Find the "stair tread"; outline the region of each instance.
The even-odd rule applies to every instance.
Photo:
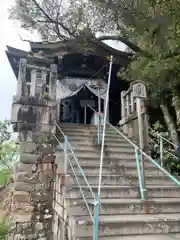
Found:
[[[108,215],[100,215],[99,218],[99,222],[106,223],[115,223],[119,222],[120,223],[137,222],[148,222],[146,223],[153,221],[153,222],[166,221],[180,221],[180,213],[167,213],[165,214],[145,214],[127,215],[113,215],[113,217]],[[83,218],[84,221],[91,221],[89,216],[85,216],[81,217],[77,217],[77,220],[81,220]]]
[[[167,234],[161,234],[145,235],[141,235],[125,236],[109,236],[99,237],[99,240],[179,240],[180,238],[180,234],[174,234],[171,233]]]
[[[103,177],[108,177],[106,178],[113,177],[125,177],[123,178],[130,177],[128,178],[134,177],[138,178],[137,174],[127,174],[125,175],[121,174],[123,175],[119,174],[102,174]],[[164,175],[150,174],[146,174],[146,177],[153,177],[168,178],[170,181],[170,178],[168,176]],[[85,173],[86,177],[99,177],[99,174],[91,173],[86,173],[86,175]],[[81,173],[77,173],[75,174],[79,177],[83,177]],[[179,179],[180,179],[180,178],[176,178]]]
[[[102,188],[106,188],[115,189],[119,188],[117,189],[126,188],[139,188],[139,186],[137,185],[122,185],[124,186],[116,185],[102,185],[101,189]],[[169,185],[170,186],[166,185],[147,185],[149,186],[145,186],[149,189],[155,189],[160,188],[164,189],[169,188],[179,188],[180,190],[180,187],[176,185],[175,186]],[[98,185],[91,185],[91,188],[98,188]],[[90,188],[86,185],[81,185],[82,188]],[[73,185],[73,188],[79,188],[79,185]]]
[[[125,163],[121,164],[111,163],[107,164],[103,164],[103,168],[107,167],[111,168],[112,167],[118,166],[116,167],[132,168],[136,168],[136,162],[134,162],[134,165],[125,165]],[[81,167],[87,167],[85,168],[94,167],[98,167],[98,169],[100,164],[98,163],[89,162],[88,164],[86,163],[81,163]],[[162,171],[158,169],[155,165],[152,164],[152,166],[145,166],[145,169],[152,168],[156,169],[162,172]],[[75,163],[71,165],[75,166],[74,167],[78,165]],[[79,154],[76,154],[77,158],[80,158],[77,155]],[[127,162],[128,164],[128,160],[127,158]]]
[[[102,203],[100,204],[135,204],[152,202],[159,203],[178,203],[180,202],[180,198],[154,198],[148,199],[145,201],[140,200],[142,199],[130,199],[126,198],[128,199],[116,198],[117,199],[111,198],[101,198],[100,202]],[[76,201],[74,200],[73,202],[77,202],[84,203],[84,200],[82,199],[76,199]],[[89,204],[90,202],[94,200],[92,199],[88,199]]]

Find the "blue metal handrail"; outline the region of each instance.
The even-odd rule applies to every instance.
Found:
[[[141,156],[145,157],[150,161],[159,169],[163,172],[174,182],[179,186],[180,186],[180,181],[169,173],[166,169],[165,169],[153,159],[149,156],[133,142],[120,131],[115,127],[112,125],[107,121],[105,122],[113,129],[122,137],[132,146],[134,147],[135,151],[136,163],[138,174],[138,179],[141,196],[141,199],[144,200],[145,198],[144,194],[145,188],[145,186],[143,184],[143,175],[142,170],[140,164],[140,156],[143,157]],[[92,107],[88,105],[95,113],[96,111]]]
[[[163,166],[163,164],[164,152],[165,152],[171,155],[173,158],[178,159],[177,156],[176,156],[172,153],[166,149],[164,147],[164,142],[166,142],[170,144],[175,150],[177,149],[177,145],[172,142],[166,138],[164,137],[159,133],[155,132],[156,133],[152,134],[153,138],[154,136],[158,136],[156,137],[159,138],[159,146],[157,143],[157,147],[158,146],[160,150],[160,154],[161,166]],[[153,129],[149,127],[149,128],[152,132]]]
[[[64,150],[65,160],[64,162],[65,166],[65,172],[67,168],[67,161],[68,161],[76,180],[80,190],[81,194],[83,198],[88,211],[91,219],[93,223],[93,240],[97,240],[98,238],[98,230],[97,232],[98,227],[98,223],[97,218],[98,220],[97,213],[97,207],[98,209],[100,205],[98,197],[96,196],[91,187],[83,170],[80,165],[78,160],[70,143],[69,142],[67,137],[59,126],[59,125],[56,124],[57,127],[61,133],[63,135],[64,139],[65,146],[61,143],[55,134],[53,134],[55,138],[60,145],[63,150]],[[92,214],[91,210],[87,201],[87,200],[77,176],[70,158],[69,159],[69,154],[73,157],[80,171],[80,172],[84,179],[92,195],[93,199],[92,203],[94,206],[94,214]],[[70,154],[69,152],[70,149]],[[95,233],[97,234],[94,234]]]
[[[180,181],[176,178],[173,176],[166,170],[161,166],[154,160],[149,156],[141,149],[135,144],[127,137],[121,132],[116,128],[113,126],[108,122],[106,123],[112,128],[128,142],[136,149],[137,149],[137,151],[149,160],[157,167],[163,172],[174,182],[179,186],[180,186]]]
[[[94,221],[93,216],[90,209],[89,204],[88,204],[85,196],[83,192],[83,190],[76,174],[73,166],[70,159],[69,160],[69,156],[68,152],[63,146],[58,139],[55,134],[53,134],[55,138],[62,148],[63,149],[66,156],[66,160],[68,160],[69,163],[74,175],[77,182],[79,186],[80,191],[84,200],[89,213],[92,220],[93,221]],[[72,150],[72,154],[71,156],[73,156],[81,173],[84,178],[84,179],[87,184],[89,189],[92,194],[92,195],[95,200],[95,195],[91,188],[83,171],[83,170],[79,164],[77,159]],[[67,139],[68,147],[69,145],[70,149],[71,151],[72,149],[71,145],[70,144]],[[67,164],[67,163],[65,160],[65,164]]]
[[[173,158],[178,159],[176,155],[175,155],[171,152],[166,149],[161,147],[161,143],[160,145],[157,143],[156,142],[154,139],[150,138],[149,139],[149,140],[154,142],[154,144],[156,144],[160,150],[160,155],[160,157],[162,153],[161,152],[162,151],[167,153],[173,157]],[[163,165],[163,163],[160,164]]]

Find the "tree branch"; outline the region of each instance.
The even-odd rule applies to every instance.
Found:
[[[35,5],[44,15],[48,20],[45,22],[54,24],[58,25],[57,24],[65,31],[71,36],[75,37],[73,33],[61,22],[60,22],[57,20],[55,20],[46,13],[43,9],[37,2],[36,0],[31,0]],[[56,27],[57,29],[57,26]]]
[[[143,52],[143,50],[133,43],[127,39],[123,37],[117,35],[114,35],[110,36],[104,36],[98,37],[98,40],[102,41],[107,40],[113,40],[120,41],[130,48],[135,52]]]
[[[37,2],[36,0],[31,0],[40,11],[44,14],[47,19],[49,19],[49,21],[53,21],[53,20],[43,9]]]

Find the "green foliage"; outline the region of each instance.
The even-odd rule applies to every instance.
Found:
[[[4,121],[0,121],[0,185],[3,186],[4,186],[9,182],[12,170],[12,166],[15,160],[16,160],[17,144],[12,140],[11,139],[10,126],[10,122],[6,120]]]
[[[11,170],[9,169],[3,169],[1,170],[0,171],[0,184],[1,186],[5,186],[9,183],[11,176]]]
[[[9,133],[10,122],[7,120],[3,121],[0,121],[0,144],[2,144],[4,142],[9,140],[11,136],[10,131]]]
[[[0,167],[3,168],[11,169],[14,161],[16,160],[17,145],[13,142],[15,141],[9,141],[11,142],[6,142],[0,145]]]
[[[11,136],[10,130],[10,122],[6,120],[4,121],[0,121],[0,168],[3,169],[1,168],[11,169],[12,167],[13,161],[14,161],[16,156],[17,146],[14,141],[10,140]]]
[[[150,139],[150,147],[152,156],[155,160],[159,160],[160,156],[160,135],[171,142],[171,140],[169,134],[162,125],[161,125],[159,121],[155,123],[149,131]],[[164,148],[163,155],[163,166],[174,175],[180,175],[180,164],[176,158],[176,151],[173,146],[169,143],[165,141],[163,141],[163,150]]]
[[[2,219],[1,221],[0,219],[0,240],[3,239],[1,240],[5,239],[5,236],[8,235],[9,225],[8,227],[7,220],[6,219]]]

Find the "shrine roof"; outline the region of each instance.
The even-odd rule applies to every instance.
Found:
[[[30,42],[30,46],[32,51],[35,52],[42,51],[50,57],[58,56],[63,55],[69,53],[81,52],[87,54],[94,54],[101,57],[106,58],[111,55],[113,55],[116,61],[116,62],[121,64],[121,61],[128,61],[129,57],[133,56],[131,55],[133,54],[129,53],[115,49],[106,44],[102,42],[97,42],[95,43],[92,41],[87,42],[87,47],[82,47],[82,42],[81,44],[78,40],[72,39],[68,39],[70,40],[66,40],[57,42]]]
[[[97,43],[91,42],[88,43],[88,47],[84,50],[81,43],[74,39],[58,42],[30,42],[31,51],[29,52],[14,48],[10,46],[7,46],[6,54],[14,73],[17,79],[19,68],[19,63],[21,58],[25,58],[28,59],[28,64],[32,62],[32,64],[43,65],[48,65],[55,62],[55,58],[71,54],[80,53],[87,55],[95,55],[107,60],[110,55],[114,55],[114,63],[120,66],[124,66],[128,63],[130,58],[132,55],[129,53],[123,52],[115,49],[102,42]],[[44,55],[38,55],[41,51]]]
[[[41,64],[43,63],[43,65],[45,64],[49,66],[49,64],[53,63],[53,60],[45,58],[46,57],[41,57],[41,58],[37,56],[33,55],[29,52],[14,48],[10,46],[7,46],[7,50],[5,51],[10,64],[14,73],[17,79],[19,68],[19,63],[21,58],[25,58],[28,59],[28,63],[31,64],[31,63],[34,64],[34,63]]]

